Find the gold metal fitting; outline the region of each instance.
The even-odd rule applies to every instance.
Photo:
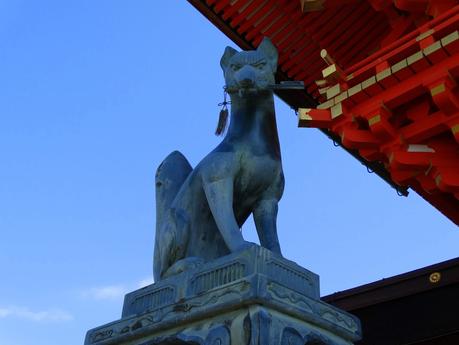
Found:
[[[441,273],[439,272],[435,272],[431,274],[430,273],[429,280],[430,282],[434,284],[439,282],[441,279]]]

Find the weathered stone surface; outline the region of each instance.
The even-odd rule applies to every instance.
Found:
[[[156,171],[157,222],[154,261],[154,274],[156,283],[126,295],[121,320],[88,331],[84,345],[346,345],[360,338],[360,325],[358,319],[319,300],[319,276],[282,257],[276,227],[277,207],[283,192],[284,180],[274,110],[272,86],[277,65],[277,50],[269,39],[264,39],[257,50],[238,52],[228,46],[220,62],[225,74],[226,90],[231,98],[231,124],[223,141],[193,169],[182,154],[174,152],[167,157]],[[261,246],[245,241],[239,229],[252,212]]]
[[[251,243],[244,241],[240,228],[252,213],[261,246],[274,252],[281,253],[276,224],[278,204],[283,192],[284,178],[276,123],[272,85],[275,81],[278,56],[276,47],[266,37],[256,50],[239,52],[227,46],[221,60],[221,66],[224,71],[226,90],[231,99],[231,121],[227,132],[221,143],[215,148],[193,169],[183,155],[175,150],[160,165],[156,174],[156,206],[157,216],[154,257],[154,276],[156,281],[198,266],[204,263],[248,247]]]
[[[115,344],[119,345],[188,344],[268,345],[293,344],[350,344],[360,338],[360,325],[358,319],[319,300],[319,280],[317,275],[278,255],[257,245],[244,251],[223,257],[192,270],[184,272],[126,295],[123,310],[122,319],[89,331],[86,337],[85,345],[102,345]]]

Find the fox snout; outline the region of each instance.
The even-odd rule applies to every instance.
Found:
[[[254,69],[249,66],[245,66],[235,73],[235,79],[238,85],[242,88],[251,88],[255,86],[256,75],[255,74],[253,70]]]
[[[238,84],[243,88],[250,88],[254,86],[254,81],[252,79],[246,78],[244,79],[239,81]]]

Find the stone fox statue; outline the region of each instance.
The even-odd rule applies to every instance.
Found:
[[[156,187],[157,219],[154,258],[154,277],[156,281],[211,260],[245,248],[254,244],[244,240],[240,228],[252,212],[261,246],[280,254],[280,248],[276,226],[278,203],[283,193],[284,181],[274,107],[273,93],[269,86],[275,83],[274,76],[277,66],[277,50],[268,38],[265,38],[256,50],[239,52],[230,47],[226,48],[220,62],[224,73],[227,91],[231,99],[231,110],[230,125],[222,142],[193,169],[183,155],[177,151],[170,154],[159,167],[156,174]]]

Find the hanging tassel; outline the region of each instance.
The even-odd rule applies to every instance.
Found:
[[[227,105],[231,103],[232,102],[227,101],[227,95],[226,88],[224,88],[224,101],[222,102],[217,105],[222,107],[220,111],[219,118],[217,126],[215,133],[215,135],[219,136],[223,134],[227,126],[228,114],[229,114],[228,110]]]
[[[215,133],[215,135],[219,136],[223,134],[226,128],[227,124],[228,113],[228,109],[225,107],[223,107],[220,112],[219,117],[218,124]]]

